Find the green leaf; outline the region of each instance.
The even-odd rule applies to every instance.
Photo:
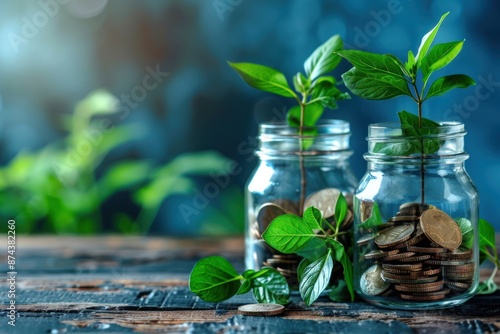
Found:
[[[321,116],[324,110],[323,106],[319,103],[314,103],[306,106],[304,113],[304,127],[314,127]],[[300,114],[301,110],[300,106],[294,106],[289,109],[287,116],[287,120],[289,125],[293,127],[300,127]]]
[[[462,48],[464,41],[457,42],[453,42],[438,44],[432,47],[428,53],[422,60],[421,67],[424,82],[427,82],[428,77],[435,71],[444,67],[450,63],[460,52]]]
[[[307,208],[303,215],[303,221],[313,230],[318,229],[322,229],[322,216],[321,211],[317,209],[313,206]]]
[[[338,230],[341,224],[345,218],[348,210],[348,205],[346,200],[342,193],[341,192],[337,200],[337,202],[335,207],[335,211],[336,229]]]
[[[349,99],[350,97],[348,93],[345,93],[339,90],[335,84],[328,81],[322,81],[315,84],[311,90],[311,99],[309,103],[313,102],[319,102],[324,107],[330,109],[336,109],[338,106],[336,101],[341,100]]]
[[[360,224],[359,228],[364,229],[370,229],[378,226],[383,224],[384,223],[381,217],[380,211],[377,203],[375,202],[374,201],[370,217],[367,219],[361,224]]]
[[[326,246],[326,244],[325,239],[317,237],[314,237],[309,240],[304,247],[301,248],[301,250],[296,252],[296,254],[304,258],[311,260],[315,260],[320,257],[324,256],[328,250]]]
[[[251,289],[252,288],[251,281],[247,279],[245,279],[241,285],[239,289],[236,294],[239,295],[248,293]]]
[[[430,138],[428,136],[439,133],[440,124],[426,118],[421,118],[419,123],[419,117],[406,111],[402,111],[398,113],[400,119],[403,137],[404,136],[411,138],[415,138],[418,140],[412,141],[412,146],[415,150],[411,152],[407,152],[407,155],[414,154],[432,154],[438,151],[441,145],[441,141],[436,139]],[[421,148],[423,143],[423,149]]]
[[[418,116],[412,114],[405,111],[402,111],[398,113],[401,123],[402,135],[401,139],[393,142],[389,142],[377,143],[374,148],[373,151],[377,153],[382,153],[393,156],[408,156],[414,154],[432,154],[438,151],[441,145],[441,141],[433,138],[429,138],[429,135],[438,134],[440,124],[425,118],[420,119],[422,127],[420,127]]]
[[[118,191],[129,188],[142,182],[148,178],[151,167],[149,162],[143,161],[127,161],[125,162],[121,162],[114,165],[105,171],[104,175],[100,178],[97,184],[101,198],[104,199],[117,192]]]
[[[261,65],[249,63],[236,63],[228,62],[231,67],[238,73],[247,84],[254,88],[286,97],[291,97],[295,98],[296,94],[291,90],[283,73],[269,67]]]
[[[441,17],[439,21],[435,27],[426,34],[424,36],[421,41],[417,54],[415,57],[418,66],[420,67],[421,64],[424,57],[427,53],[442,23],[446,17],[449,13],[450,12],[448,12],[441,16]]]
[[[490,278],[483,282],[479,283],[477,292],[475,293],[480,294],[490,294],[496,292],[498,288],[497,284]]]
[[[332,245],[334,249],[334,256],[336,260],[342,264],[343,268],[343,273],[347,286],[349,292],[351,297],[351,301],[354,301],[355,295],[354,286],[353,269],[352,264],[344,247],[343,244],[333,239],[328,239],[328,243]]]
[[[416,62],[415,57],[412,51],[410,49],[408,52],[408,59],[405,65],[407,71],[410,75],[410,77],[414,77],[416,73]]]
[[[479,219],[479,247],[481,252],[489,247],[495,248],[496,247],[495,240],[495,232],[494,228],[489,222],[484,219]]]
[[[331,287],[331,290],[328,296],[332,301],[337,302],[343,302],[351,300],[351,298],[350,293],[346,284],[346,280],[340,279],[336,282],[336,284]]]
[[[339,63],[340,63],[341,59],[335,52],[343,49],[343,43],[339,35],[334,35],[328,40],[317,48],[315,50],[307,59],[304,64],[304,67],[306,74],[311,81],[320,76],[331,71],[336,68]]]
[[[293,78],[294,86],[295,90],[302,93],[306,93],[311,85],[311,81],[300,72],[298,72]]]
[[[306,258],[302,259],[297,268],[297,277],[299,282],[302,281],[302,278],[305,268],[308,266],[315,260],[326,255],[326,253],[314,259],[308,259]],[[326,247],[325,248],[326,250]]]
[[[310,306],[320,295],[328,285],[333,267],[333,261],[329,250],[326,255],[312,262],[304,268],[299,285],[299,290],[302,298],[307,306]]]
[[[289,288],[288,284],[286,280],[277,270],[270,268],[265,268],[269,270],[267,270],[264,275],[257,277],[252,280],[253,295],[256,301],[260,303],[275,303],[279,304],[284,305],[288,304],[289,300]]]
[[[276,217],[271,223],[263,234],[262,237],[270,246],[283,253],[290,254],[300,251],[307,243],[310,239],[316,236],[310,227],[298,216],[291,214],[287,214]]]
[[[190,273],[189,282],[189,289],[204,301],[213,302],[219,302],[230,298],[236,294],[240,288],[240,279],[243,277],[239,275],[231,264],[224,258],[220,256],[209,256],[197,262]]]
[[[389,75],[383,76],[375,76],[369,75],[355,68],[353,68],[342,75],[342,77],[347,88],[354,94],[362,98],[370,100],[382,100],[391,98],[402,95],[406,95],[411,96],[408,86],[407,81],[398,77]]]
[[[467,75],[459,74],[451,75],[442,77],[433,82],[428,91],[427,95],[425,99],[435,96],[439,96],[455,88],[466,88],[472,85],[475,85],[475,81]]]
[[[474,231],[472,225],[472,224],[468,219],[464,218],[457,218],[455,220],[459,226],[462,234],[462,242],[461,246],[466,248],[468,249],[472,248],[474,240]]]
[[[346,59],[359,71],[364,73],[364,74],[381,78],[389,77],[405,81],[405,75],[401,66],[395,61],[396,57],[392,55],[384,55],[362,51],[356,50],[345,50],[337,52],[337,54]]]

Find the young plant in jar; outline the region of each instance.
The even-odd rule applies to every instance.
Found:
[[[369,125],[369,149],[365,157],[368,162],[368,170],[355,193],[355,225],[354,284],[359,295],[370,302],[383,307],[417,309],[448,307],[462,303],[473,296],[478,284],[478,194],[464,167],[464,162],[469,156],[463,149],[464,125],[457,122],[437,122],[423,117],[423,103],[431,98],[439,96],[456,88],[465,88],[475,84],[473,79],[463,74],[454,74],[440,77],[431,82],[433,74],[450,63],[461,52],[464,40],[432,45],[442,23],[449,13],[445,13],[436,26],[423,37],[416,56],[411,50],[405,63],[391,54],[378,54],[354,50],[339,51],[338,54],[348,60],[354,67],[342,75],[345,84],[352,93],[363,98],[373,100],[383,100],[399,96],[409,96],[416,104],[416,113],[402,111],[398,113],[400,124],[382,123]]]

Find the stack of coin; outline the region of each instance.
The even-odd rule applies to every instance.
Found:
[[[357,241],[358,246],[364,249],[361,261],[375,261],[375,264],[361,264],[368,268],[360,278],[360,287],[366,295],[378,295],[397,298],[412,301],[434,301],[446,298],[451,292],[460,293],[471,287],[476,267],[473,261],[472,250],[461,247],[462,239],[462,233],[457,223],[445,213],[430,205],[418,203],[406,203],[400,206],[399,212],[386,223],[366,230],[369,234],[361,236]]]
[[[275,268],[285,277],[292,288],[298,287],[297,276],[297,268],[302,258],[293,254],[282,254],[271,247],[262,239],[262,235],[272,221],[274,219],[280,215],[287,214],[300,214],[297,205],[292,201],[284,199],[278,199],[272,202],[265,203],[256,210],[255,221],[251,222],[250,229],[250,236],[253,240],[253,260],[257,268],[264,266],[269,266]],[[335,208],[340,191],[334,188],[327,188],[314,193],[307,197],[304,204],[305,210],[312,205],[322,212],[323,217],[330,223],[334,223],[335,219]],[[353,222],[352,203],[352,196],[346,196],[349,208],[345,218],[340,228],[340,231],[350,231]],[[348,248],[351,243],[351,236],[347,234],[343,234],[339,240]],[[325,226],[324,228],[326,233],[333,233],[333,231]]]

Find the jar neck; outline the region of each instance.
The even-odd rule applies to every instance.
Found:
[[[329,120],[324,121],[313,127],[302,127],[302,133],[298,127],[294,127],[281,123],[264,123],[259,125],[259,148],[256,152],[261,160],[278,159],[297,159],[301,156],[308,160],[321,159],[345,160],[351,156],[352,152],[349,145],[349,139],[351,134],[349,123],[341,120]]]
[[[466,134],[463,124],[458,122],[442,122],[439,127],[402,128],[400,124],[392,123],[384,123],[370,124],[368,132],[368,151],[363,157],[370,163],[403,164],[413,165],[430,164],[459,164],[466,160],[469,156],[464,149],[464,137]]]

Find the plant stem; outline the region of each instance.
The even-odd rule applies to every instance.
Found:
[[[303,214],[304,210],[304,207],[306,188],[307,183],[305,169],[303,153],[303,132],[304,120],[305,106],[306,96],[304,95],[302,100],[300,104],[300,113],[299,136],[299,157],[300,171],[301,179],[300,184],[301,182],[300,196],[299,209]]]
[[[425,153],[424,146],[424,140],[421,136],[420,139],[420,144],[421,148],[420,161],[421,184],[421,203],[424,204],[425,202],[425,177],[424,154]],[[413,82],[413,86],[416,96],[416,100],[418,108],[418,116],[419,123],[418,125],[420,129],[422,126],[422,106],[423,100],[421,96],[418,91],[418,89],[415,82]]]

